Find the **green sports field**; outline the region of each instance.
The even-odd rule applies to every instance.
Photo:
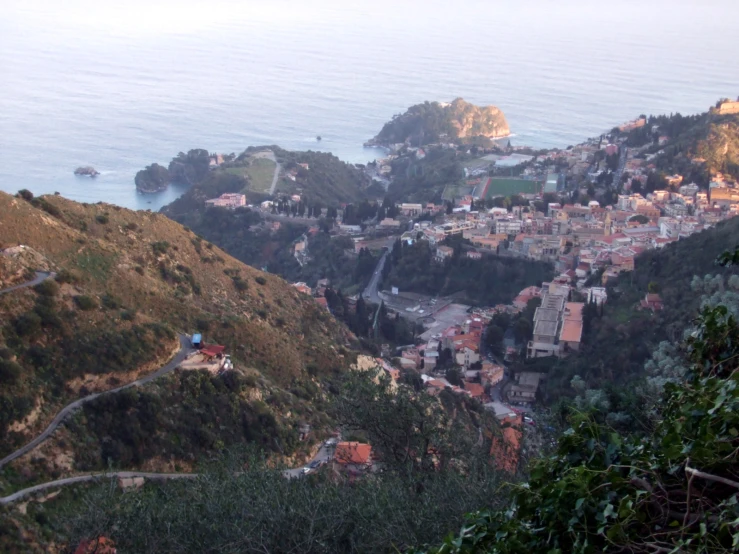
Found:
[[[535,194],[541,191],[541,182],[523,179],[511,178],[492,178],[486,194],[486,198],[490,198],[498,196],[508,196],[516,194]]]

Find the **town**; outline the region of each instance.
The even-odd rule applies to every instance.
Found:
[[[417,330],[413,345],[383,345],[376,367],[396,382],[404,371],[419,375],[427,392],[433,395],[445,389],[478,400],[503,422],[534,424],[538,389],[546,373],[522,370],[517,361],[551,357],[564,358],[581,349],[586,306],[600,307],[608,302],[608,287],[621,274],[633,271],[639,255],[650,249],[659,249],[739,214],[739,188],[732,178],[717,172],[703,185],[660,171],[658,163],[670,138],[657,125],[645,130],[647,119],[642,116],[600,136],[564,149],[541,151],[507,145],[474,150],[444,143],[413,147],[406,143],[391,145],[387,157],[361,168],[387,188],[393,181],[393,163],[400,159],[424,160],[434,150],[450,151],[463,162],[464,182],[445,185],[438,201],[377,201],[368,218],[359,217],[357,207],[344,203],[338,208],[306,206],[300,190],[248,207],[244,194],[225,194],[207,203],[233,209],[247,207],[261,211],[273,232],[294,221],[308,224],[308,231],[292,244],[294,259],[302,266],[311,261],[310,239],[323,230],[335,237],[350,237],[354,248],[346,254],[357,256],[364,250],[375,251],[381,257],[366,289],[347,298],[349,309],[355,311],[359,299],[408,322]],[[526,286],[508,302],[489,306],[470,306],[450,297],[427,295],[403,290],[383,276],[384,261],[398,242],[409,246],[423,241],[433,250],[433,264],[448,264],[456,254],[475,261],[490,256],[551,263],[555,278]],[[508,327],[496,341],[501,348],[493,348],[487,331],[496,317],[520,318],[525,311],[531,320],[528,336],[524,341]],[[293,284],[301,292],[313,297],[323,309],[332,310],[326,297],[333,284],[325,277],[313,287],[302,281]],[[636,309],[655,313],[663,307],[657,290],[645,290]],[[647,131],[649,140],[635,147],[630,132]],[[302,164],[285,176],[294,181],[298,171],[310,172],[309,164]],[[718,113],[728,113],[737,102],[726,102],[717,108]],[[705,161],[697,157],[690,162],[698,167]]]

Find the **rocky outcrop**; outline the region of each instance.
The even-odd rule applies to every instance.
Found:
[[[460,143],[471,142],[476,139],[496,139],[510,136],[510,129],[502,111],[494,106],[478,107],[459,98],[450,103],[427,102],[413,106],[404,113],[396,116],[384,126],[378,135],[366,144],[386,146],[391,144],[407,142],[414,146],[421,146],[437,142],[449,142]]]
[[[144,193],[155,193],[166,189],[171,181],[170,174],[168,169],[156,163],[153,163],[137,173],[135,177],[135,184],[138,191]]]
[[[84,176],[95,177],[101,174],[91,166],[81,166],[74,170],[74,175]]]

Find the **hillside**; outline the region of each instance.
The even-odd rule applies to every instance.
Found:
[[[94,400],[39,447],[0,471],[0,490],[5,492],[38,479],[108,466],[160,468],[187,467],[206,454],[233,443],[255,442],[284,456],[303,455],[311,446],[298,440],[298,425],[309,422],[319,436],[330,422],[321,408],[323,381],[346,367],[353,357],[344,347],[349,333],[311,299],[278,278],[246,266],[164,215],[142,211],[136,212],[105,204],[79,204],[55,195],[27,200],[0,193],[0,248],[24,246],[22,256],[0,256],[0,283],[18,283],[19,275],[40,269],[57,272],[55,280],[0,296],[0,457],[25,444],[48,424],[60,407],[77,397],[125,384],[162,366],[178,349],[177,333],[202,332],[206,342],[226,345],[237,369],[219,378],[203,372],[175,371],[146,386]]]
[[[460,97],[450,103],[426,102],[412,106],[404,113],[396,116],[388,122],[371,142],[380,145],[386,145],[408,141],[414,146],[420,146],[441,141],[462,143],[473,142],[477,139],[495,139],[510,136],[510,129],[502,111],[494,106],[479,107],[469,103]]]
[[[644,153],[656,155],[654,162],[660,171],[681,173],[687,182],[693,181],[706,188],[712,174],[723,173],[736,179],[739,178],[739,114],[723,114],[718,107],[712,107],[706,112],[697,115],[683,116],[679,113],[668,116],[650,116],[644,126],[626,133],[628,145],[638,147],[649,145]],[[666,142],[659,144],[660,137],[665,138]]]

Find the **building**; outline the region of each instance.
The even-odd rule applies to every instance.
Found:
[[[570,351],[579,350],[582,334],[582,315],[583,303],[567,302],[569,294],[569,286],[550,283],[542,292],[542,302],[535,312],[533,336],[527,347],[527,358],[534,358],[565,355]]]
[[[520,372],[516,377],[516,383],[509,388],[508,394],[508,398],[510,402],[522,404],[530,404],[536,401],[536,395],[542,375],[541,373],[533,372]]]
[[[645,298],[640,301],[640,309],[647,309],[653,312],[660,311],[663,307],[663,302],[659,294],[653,293],[649,293],[645,295]]]
[[[447,259],[450,259],[454,253],[453,248],[446,246],[440,246],[436,248],[435,259],[438,262],[443,262]]]
[[[721,103],[718,109],[718,113],[721,115],[739,114],[739,101],[726,101]]]
[[[217,207],[224,207],[234,209],[234,208],[246,206],[246,198],[244,194],[226,193],[215,199],[210,199],[205,201],[206,205]]]
[[[304,282],[297,282],[292,284],[299,292],[309,295],[312,295],[312,289]]]
[[[371,453],[372,449],[370,445],[353,441],[349,442],[339,442],[336,446],[333,459],[339,466],[348,471],[354,473],[364,472],[371,467]]]

